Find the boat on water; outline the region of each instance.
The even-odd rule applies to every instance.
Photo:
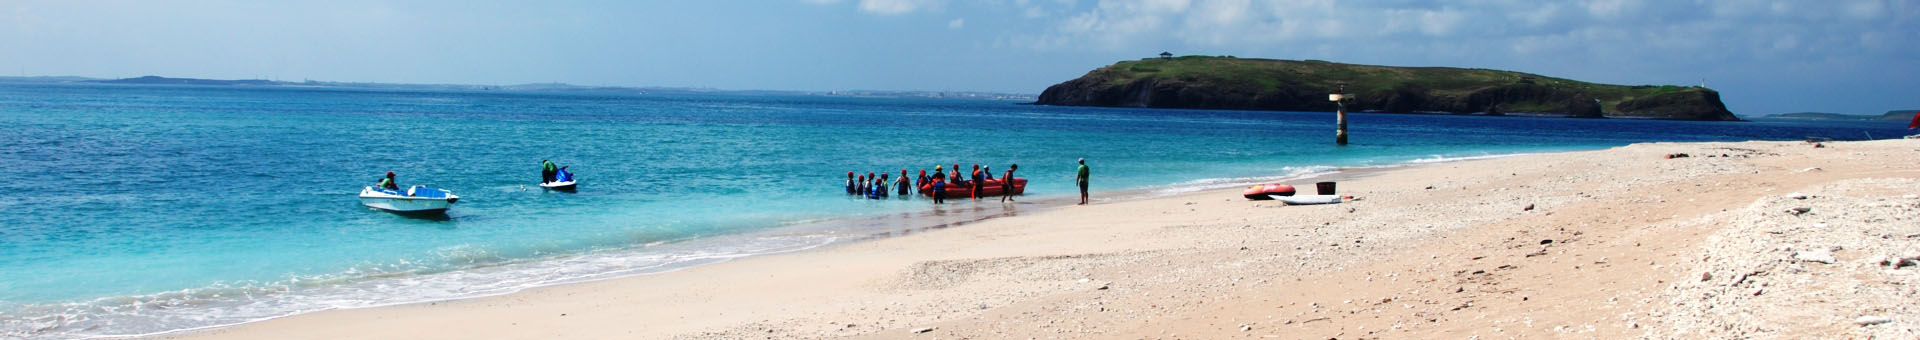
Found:
[[[1011,192],[1005,192],[1004,179],[985,180],[979,197],[1009,195],[1020,195],[1024,193],[1024,189],[1027,184],[1028,180],[1023,178],[1015,178],[1011,180],[1013,185]],[[949,183],[945,188],[946,198],[955,198],[972,197],[971,186],[967,185],[957,185]],[[932,196],[932,183],[927,183],[920,186],[920,194],[928,196]]]
[[[556,180],[552,182],[541,183],[539,186],[546,189],[560,191],[573,191],[576,189],[577,181],[569,171],[563,167],[557,171],[555,178]]]
[[[566,181],[562,181],[543,183],[539,184],[540,187],[551,190],[562,191],[574,191],[576,188],[577,182],[570,180]]]
[[[387,189],[378,189],[371,186],[365,187],[359,196],[361,203],[369,208],[398,213],[419,213],[423,214],[438,213],[443,213],[459,200],[458,196],[441,189],[428,188],[422,185],[416,185],[404,191]]]

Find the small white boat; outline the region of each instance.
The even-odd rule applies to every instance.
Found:
[[[566,181],[560,182],[550,182],[539,184],[542,188],[561,191],[570,191],[575,190],[577,182],[570,180]]]
[[[395,190],[377,189],[369,186],[364,188],[359,197],[364,206],[375,209],[398,213],[443,213],[459,200],[458,196],[444,190],[428,188],[422,185],[416,185],[403,192]]]
[[[555,173],[556,181],[551,182],[541,183],[540,186],[546,189],[561,191],[572,191],[576,189],[577,182],[571,173],[564,166]]]

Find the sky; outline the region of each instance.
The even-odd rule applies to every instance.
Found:
[[[115,77],[157,75],[174,77],[500,85],[553,82],[583,85],[693,87],[741,90],[909,90],[1031,93],[1118,61],[1149,57],[1162,52],[1402,66],[1441,66],[1504,69],[1601,83],[1701,85],[1719,90],[1731,110],[1742,115],[1808,111],[1869,114],[1920,107],[1920,0],[1466,0],[755,0],[673,1],[56,1],[10,0],[0,4],[0,75]]]

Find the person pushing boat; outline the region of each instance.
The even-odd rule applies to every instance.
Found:
[[[1017,164],[1012,164],[1001,178],[1002,193],[1003,203],[1006,202],[1014,201],[1012,198],[1014,190],[1014,173],[1018,168]]]
[[[979,164],[974,164],[969,182],[970,194],[970,198],[976,202],[979,198],[984,185],[983,171]]]

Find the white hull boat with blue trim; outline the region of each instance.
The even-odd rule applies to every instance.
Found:
[[[379,189],[368,186],[364,188],[359,197],[364,206],[375,209],[399,213],[443,213],[459,200],[458,196],[443,190],[430,188],[420,185],[416,185],[404,191]]]

